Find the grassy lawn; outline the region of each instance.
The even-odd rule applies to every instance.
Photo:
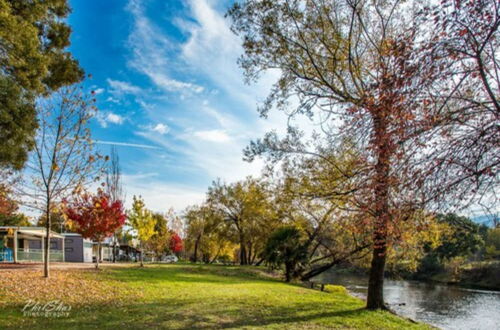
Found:
[[[54,270],[52,278],[48,280],[42,279],[39,271],[10,271],[0,272],[0,329],[17,328],[113,328],[117,329],[132,328],[255,328],[259,327],[308,329],[323,328],[381,329],[428,328],[421,324],[413,324],[386,312],[370,312],[363,309],[364,303],[340,290],[330,293],[322,292],[284,283],[267,276],[260,270],[249,267],[207,266],[179,264],[175,265],[148,265],[144,270],[135,266],[105,269],[98,272],[90,270]],[[60,318],[48,317],[24,317],[22,310],[28,298],[41,303],[57,299],[70,306],[69,316]]]

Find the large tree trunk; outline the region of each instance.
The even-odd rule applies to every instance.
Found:
[[[373,251],[369,279],[367,302],[367,309],[385,309],[383,293],[384,275],[386,259],[387,245],[387,228],[390,217],[389,206],[389,180],[390,168],[391,146],[387,130],[387,124],[383,109],[375,112],[374,121],[374,127],[375,135],[374,139],[377,158],[377,162],[375,166],[374,195],[374,201],[375,219],[373,237]]]
[[[51,202],[49,197],[47,197],[46,206],[46,222],[45,226],[46,230],[45,244],[43,254],[44,252],[44,276],[45,278],[49,278],[50,274],[49,268],[50,256],[50,237],[51,217],[50,210],[51,206]]]

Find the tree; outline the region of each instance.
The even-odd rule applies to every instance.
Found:
[[[4,184],[0,184],[0,226],[29,226],[31,225],[27,217],[23,214],[18,212],[19,208],[18,202],[11,198],[10,194],[11,192],[9,188]]]
[[[293,117],[302,114],[320,117],[327,140],[334,147],[348,136],[358,147],[367,166],[357,176],[356,199],[361,218],[372,231],[372,254],[367,301],[367,309],[384,309],[383,284],[387,251],[398,223],[410,218],[414,210],[421,209],[434,197],[421,192],[435,185],[428,178],[429,153],[420,151],[434,139],[435,127],[448,119],[442,108],[435,106],[429,96],[436,84],[450,78],[440,74],[447,65],[426,41],[428,31],[414,18],[424,4],[414,2],[411,6],[402,1],[358,1],[346,0],[333,2],[318,0],[305,1],[297,0],[248,0],[235,3],[228,13],[233,20],[232,30],[243,37],[244,54],[239,63],[245,69],[247,81],[256,80],[263,71],[278,69],[281,75],[260,110],[263,117],[274,107],[287,112],[290,98],[298,100],[298,106],[292,111],[288,111]],[[257,155],[268,152],[273,156],[277,155],[274,146],[255,142],[247,153]],[[282,143],[300,142],[301,135],[290,127],[290,138]]]
[[[96,269],[99,268],[99,256],[101,248],[101,244],[104,239],[111,236],[116,230],[124,225],[126,217],[121,201],[113,201],[111,196],[99,188],[98,193],[94,195],[87,193],[80,194],[65,202],[65,213],[68,218],[76,224],[76,231],[82,235],[82,237],[90,239],[98,243],[98,254],[96,260]]]
[[[112,147],[110,161],[108,166],[106,169],[106,190],[108,195],[110,195],[113,201],[125,201],[125,194],[123,190],[122,182],[121,177],[121,170],[119,161],[119,157],[115,147]],[[117,252],[118,238],[122,233],[118,232],[113,235],[113,262],[116,262],[117,255],[118,251]],[[118,229],[119,232],[122,229]]]
[[[291,279],[296,277],[299,273],[298,268],[302,267],[303,263],[307,262],[308,256],[308,249],[309,242],[302,232],[298,228],[291,226],[279,228],[272,233],[267,242],[263,252],[263,256],[267,263],[280,267],[285,264],[285,276],[286,282],[290,282]]]
[[[440,259],[450,259],[459,256],[468,256],[480,250],[484,244],[481,233],[482,227],[466,217],[460,216],[453,213],[446,214],[438,214],[436,218],[438,222],[449,226],[450,232],[442,238],[442,244],[437,247],[432,253],[436,255]]]
[[[155,221],[154,235],[147,241],[148,248],[153,251],[158,259],[160,259],[162,255],[168,251],[171,234],[168,229],[167,222],[167,218],[163,215],[159,213],[153,213],[152,216]]]
[[[144,250],[144,246],[153,236],[155,232],[156,221],[151,212],[145,206],[143,199],[134,195],[133,200],[132,208],[127,214],[129,223],[134,230],[135,230],[135,234],[138,239],[140,243],[141,257],[140,263],[141,267],[144,267],[143,258]]]
[[[32,96],[25,92],[19,87],[9,81],[9,79],[0,75],[0,128],[0,138],[3,142],[0,146],[0,166],[5,167],[11,167],[17,170],[21,169],[27,158],[27,154],[33,147],[34,142],[33,137],[37,127],[36,112]]]
[[[70,225],[67,218],[62,209],[61,206],[57,205],[59,206],[53,208],[50,215],[51,221],[51,230],[57,232],[62,233],[69,229]],[[42,214],[38,220],[37,225],[37,226],[42,227],[46,227],[46,221],[47,219],[45,214]]]
[[[35,96],[46,95],[60,87],[81,81],[83,77],[83,72],[78,63],[66,50],[70,43],[70,37],[71,29],[64,20],[71,11],[66,0],[35,1],[17,0],[0,0],[0,20],[2,24],[0,31],[0,65],[1,69],[0,78],[0,137],[3,142],[0,148],[0,165],[20,169],[26,161],[28,152],[33,148],[33,140],[37,124],[35,106]]]
[[[418,13],[419,24],[427,30],[427,39],[433,54],[439,54],[436,61],[441,62],[441,78],[434,81],[435,85],[429,92],[428,100],[440,111],[440,123],[431,134],[440,138],[433,141],[432,155],[427,156],[434,161],[427,168],[434,173],[430,180],[435,181],[433,195],[451,190],[451,198],[445,203],[461,206],[466,203],[483,204],[486,195],[494,204],[498,202],[498,197],[500,154],[498,127],[500,116],[500,64],[498,56],[500,16],[500,7],[497,1],[483,0],[460,0],[432,2]]]
[[[496,227],[498,228],[492,228],[488,230],[488,232],[485,244],[485,248],[486,256],[489,258],[495,259],[499,259],[500,257],[500,227]]]
[[[178,254],[183,250],[183,242],[182,238],[177,234],[178,233],[172,232],[170,237],[169,244],[169,248],[171,252],[177,255]]]
[[[219,218],[224,220],[228,226],[228,230],[234,231],[234,239],[240,246],[239,259],[241,265],[253,264],[259,252],[257,248],[258,243],[256,231],[264,231],[268,234],[270,233],[269,228],[273,223],[272,207],[269,203],[268,197],[268,193],[263,183],[251,178],[248,178],[244,181],[231,184],[223,184],[215,181],[208,191],[207,202],[212,211],[219,214]]]
[[[49,251],[50,243],[51,213],[58,203],[73,193],[79,193],[86,184],[99,179],[99,175],[102,171],[100,164],[103,157],[93,152],[93,144],[90,134],[89,121],[96,110],[92,97],[84,92],[81,86],[77,85],[63,88],[53,94],[48,98],[43,99],[38,102],[38,108],[40,124],[36,138],[33,152],[24,174],[24,182],[20,184],[18,193],[25,198],[25,204],[44,213],[46,220],[46,229],[47,233],[45,245],[44,276],[49,278],[49,266],[50,258]]]
[[[209,263],[214,262],[231,244],[232,238],[232,234],[225,221],[221,213],[219,213],[208,204],[204,204],[200,206],[194,206],[187,209],[184,216],[187,227],[184,243],[186,251],[191,253],[191,262],[198,262],[200,254],[203,261]]]

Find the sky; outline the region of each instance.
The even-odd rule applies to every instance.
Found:
[[[267,119],[260,118],[256,107],[267,95],[278,75],[271,73],[265,75],[257,84],[245,85],[243,71],[237,66],[237,59],[242,54],[241,41],[229,29],[230,22],[223,16],[232,2],[224,0],[171,0],[167,1],[123,0],[90,1],[82,0],[69,0],[73,11],[68,20],[73,30],[70,51],[91,78],[85,83],[97,93],[98,114],[91,124],[93,136],[102,152],[109,153],[111,146],[115,146],[119,156],[123,174],[123,183],[129,206],[133,195],[141,195],[150,209],[163,212],[172,207],[177,211],[203,200],[208,186],[217,178],[230,183],[250,175],[259,175],[263,162],[244,163],[242,150],[251,140],[261,137],[267,131],[285,132],[286,117],[276,111]]]
[[[130,206],[133,195],[141,195],[145,200],[147,207],[155,211],[164,212],[172,207],[179,212],[187,206],[202,202],[209,185],[216,179],[231,182],[260,174],[263,164],[262,159],[249,163],[242,161],[243,150],[250,142],[272,130],[285,134],[287,119],[284,114],[275,111],[266,119],[259,118],[257,105],[264,100],[278,76],[277,72],[266,73],[258,82],[251,85],[245,85],[243,71],[237,66],[237,59],[242,53],[241,40],[229,30],[230,22],[223,16],[234,0],[107,0],[103,1],[69,0],[73,11],[68,20],[73,30],[70,50],[86,72],[93,77],[85,82],[96,93],[98,114],[91,123],[93,137],[102,153],[109,153],[114,145],[119,156],[123,175],[123,183],[127,198],[125,205]],[[298,117],[294,123],[310,133],[316,125]],[[484,213],[481,209],[467,214]]]

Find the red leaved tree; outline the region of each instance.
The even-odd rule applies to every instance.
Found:
[[[76,224],[76,231],[82,235],[82,237],[98,242],[98,250],[100,253],[101,244],[104,239],[111,236],[119,228],[124,225],[126,218],[122,202],[118,200],[114,201],[107,193],[99,189],[97,194],[84,193],[65,203],[65,213],[69,219]],[[99,268],[99,255],[97,255],[96,262],[96,268]]]
[[[172,232],[169,244],[170,249],[172,252],[172,253],[176,254],[182,251],[183,249],[183,241],[181,237],[175,232]]]

